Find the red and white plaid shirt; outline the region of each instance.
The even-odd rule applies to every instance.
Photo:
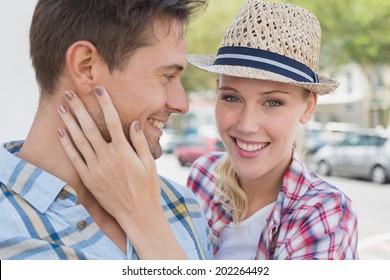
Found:
[[[340,190],[319,178],[308,170],[294,150],[291,164],[284,176],[283,182],[276,202],[268,218],[267,223],[263,231],[259,232],[259,241],[256,255],[256,259],[278,259],[282,260],[295,259],[358,259],[357,246],[357,215],[356,210],[350,199]],[[213,233],[213,240],[214,254],[219,250],[221,232],[231,221],[231,216],[223,208],[215,192],[216,176],[214,172],[214,168],[225,154],[214,152],[200,158],[192,165],[187,185],[197,196]]]

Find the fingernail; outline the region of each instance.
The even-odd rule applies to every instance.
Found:
[[[63,114],[64,114],[68,113],[68,110],[66,106],[62,105],[59,107],[59,112]]]
[[[65,99],[69,102],[73,100],[72,99],[74,98],[74,96],[73,92],[69,91],[66,91],[64,95],[65,95]]]
[[[58,134],[61,138],[65,136],[65,130],[63,128],[59,128],[61,129],[58,129]]]
[[[99,85],[99,87],[97,87],[96,86],[95,91],[98,96],[102,96],[104,93],[103,87],[102,89]]]
[[[137,132],[140,131],[140,125],[138,121],[135,121],[134,127]]]

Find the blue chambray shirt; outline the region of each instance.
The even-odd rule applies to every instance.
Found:
[[[23,144],[22,140],[3,144],[0,151],[0,259],[95,259],[115,259],[120,260],[139,259],[129,240],[127,242],[127,254],[125,254],[103,233],[83,206],[77,203],[77,194],[67,183],[16,156]],[[161,196],[161,202],[167,219],[176,238],[189,259],[212,259],[212,250],[210,232],[203,214],[193,194],[186,188],[162,178],[165,183],[162,187]]]

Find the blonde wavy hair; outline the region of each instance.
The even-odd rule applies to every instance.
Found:
[[[216,193],[223,207],[232,217],[233,222],[237,223],[245,219],[248,209],[248,199],[246,194],[243,190],[240,185],[238,176],[234,169],[230,159],[227,155],[221,161],[215,168],[215,172],[217,176],[216,187]]]

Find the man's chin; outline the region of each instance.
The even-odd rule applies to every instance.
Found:
[[[149,149],[154,159],[156,160],[162,156],[162,149],[160,145],[156,145],[158,146],[150,147],[149,145]]]

